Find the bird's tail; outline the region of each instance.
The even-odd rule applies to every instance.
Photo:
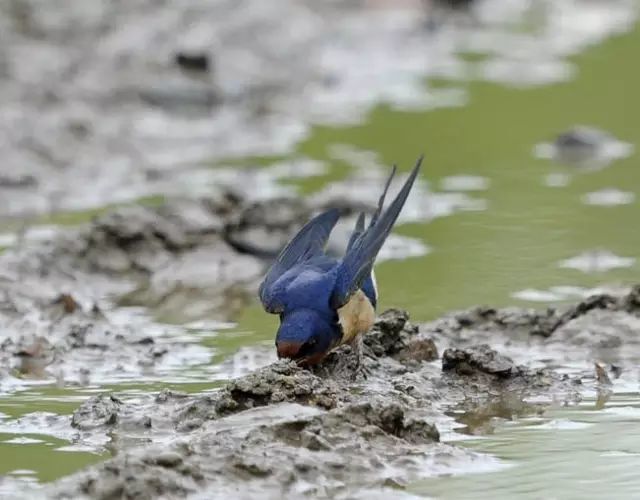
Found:
[[[360,223],[359,217],[346,254],[340,265],[337,282],[331,300],[331,305],[335,310],[343,306],[357,289],[361,287],[363,281],[371,272],[376,257],[393,226],[407,198],[420,169],[424,156],[420,156],[405,183],[386,211],[382,211],[384,200],[392,178],[395,172],[395,166],[386,184],[384,190],[379,200],[378,207],[367,229],[363,231],[357,230],[364,225],[364,220]]]

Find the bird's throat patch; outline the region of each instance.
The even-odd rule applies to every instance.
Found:
[[[375,319],[375,311],[370,301],[360,288],[344,306],[338,309],[338,315],[343,334],[340,344],[352,342],[357,336],[366,332],[373,326]]]

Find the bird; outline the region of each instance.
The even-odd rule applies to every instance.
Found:
[[[330,235],[340,216],[339,210],[335,208],[324,211],[307,222],[284,247],[270,267],[259,287],[258,294],[263,307],[267,313],[279,315],[280,321],[275,340],[275,344],[278,357],[293,360],[300,366],[312,367],[321,363],[332,350],[344,344],[350,344],[356,356],[356,373],[364,373],[362,337],[375,323],[378,292],[373,268],[376,257],[388,236],[402,209],[419,172],[423,159],[421,155],[402,187],[387,209],[383,210],[384,201],[397,168],[393,166],[375,210],[366,228],[364,211],[360,213],[342,258],[331,257],[325,253],[325,247]]]

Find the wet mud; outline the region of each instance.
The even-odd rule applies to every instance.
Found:
[[[366,376],[355,375],[356,358],[347,345],[330,354],[324,363],[311,371],[282,360],[226,383],[222,388],[198,395],[169,391],[123,398],[117,394],[100,394],[86,399],[70,418],[60,417],[46,426],[76,445],[109,450],[115,456],[107,462],[30,492],[54,498],[152,498],[162,495],[266,495],[270,497],[305,494],[315,497],[354,498],[371,488],[397,488],[431,474],[440,474],[457,465],[490,459],[471,451],[439,442],[440,432],[449,432],[455,424],[454,413],[463,411],[471,423],[538,410],[549,404],[578,402],[584,391],[603,386],[614,367],[623,372],[639,353],[636,333],[640,324],[640,286],[616,295],[601,294],[564,308],[543,310],[481,307],[454,313],[424,325],[413,324],[405,311],[392,309],[382,313],[364,343]],[[186,312],[194,317],[229,313],[229,302],[215,302],[234,289],[249,299],[273,254],[317,207],[288,199],[258,202],[227,195],[199,200],[172,200],[159,207],[122,207],[98,217],[86,227],[60,235],[45,244],[8,251],[0,257],[2,304],[0,318],[6,336],[0,348],[3,387],[6,391],[29,379],[55,379],[61,384],[83,385],[143,377],[160,380],[175,367],[208,360],[205,347],[165,330],[146,316],[138,322],[118,315],[133,303],[160,310],[179,296],[193,308]],[[572,373],[555,371],[572,359],[591,359],[590,368]],[[243,238],[264,243],[262,249],[239,243]],[[256,230],[270,237],[253,239]]]
[[[377,104],[413,111],[465,104],[465,88],[427,88],[428,75],[463,83],[469,77],[520,87],[567,81],[575,69],[570,55],[634,25],[635,11],[623,2],[604,6],[592,1],[584,15],[599,19],[586,30],[575,30],[583,21],[571,2],[552,3],[542,14],[539,43],[503,27],[528,17],[527,9],[504,9],[500,2],[475,2],[463,38],[456,41],[455,25],[426,30],[424,2],[416,1],[397,11],[380,2],[247,1],[192,2],[186,7],[147,1],[108,4],[87,0],[72,9],[25,0],[0,5],[0,131],[3,137],[3,172],[0,176],[0,211],[5,219],[33,217],[127,202],[160,193],[170,200],[156,207],[127,206],[105,212],[86,226],[66,231],[57,228],[37,245],[18,241],[0,255],[0,390],[7,394],[33,382],[55,382],[62,387],[102,386],[135,380],[165,382],[192,365],[211,363],[211,351],[172,325],[202,319],[231,320],[251,299],[269,260],[314,211],[336,205],[347,215],[328,251],[340,253],[357,212],[374,207],[364,183],[379,185],[386,172],[371,155],[333,143],[327,157],[355,168],[353,178],[314,194],[308,202],[282,197],[294,190],[276,184],[277,179],[323,173],[326,165],[298,159],[255,170],[214,168],[235,157],[290,155],[313,124],[360,124],[365,113]],[[588,390],[605,395],[615,380],[633,373],[639,360],[640,288],[600,295],[555,310],[480,307],[454,313],[424,325],[412,324],[404,310],[385,311],[365,339],[366,378],[354,378],[355,359],[348,346],[337,350],[312,372],[280,361],[196,395],[167,390],[133,396],[109,392],[88,397],[70,417],[36,412],[17,418],[12,425],[31,431],[42,429],[81,448],[112,452],[112,459],[49,485],[16,485],[13,498],[146,498],[191,496],[195,498],[350,498],[403,497],[404,485],[421,478],[490,463],[493,458],[439,440],[462,423],[469,433],[488,432],[494,420],[540,412],[550,405],[575,403]],[[629,145],[609,135],[578,128],[533,153],[561,162],[599,154],[602,166],[631,153]],[[437,194],[417,185],[418,194],[408,205],[403,221],[422,221],[464,210],[483,210],[487,203],[458,186]],[[429,250],[420,242],[394,236],[380,258],[424,255]],[[458,52],[475,51],[480,40],[482,60],[465,63]],[[262,356],[260,348],[244,347],[244,354]],[[354,103],[365,82],[369,94]],[[538,60],[540,44],[548,49],[544,60]],[[427,2],[455,6],[471,2]]]
[[[121,401],[112,395],[100,395],[87,400],[74,414],[71,424],[78,432],[78,440],[95,439],[95,432],[120,437],[112,443],[117,455],[105,463],[61,480],[39,492],[54,498],[154,497],[158,495],[189,495],[221,498],[232,493],[239,498],[308,495],[315,498],[357,498],[371,488],[401,491],[404,485],[419,478],[441,473],[461,463],[480,463],[487,458],[471,451],[440,442],[440,428],[449,430],[452,420],[448,412],[453,408],[484,412],[490,418],[538,411],[553,401],[578,402],[583,386],[594,383],[593,376],[560,374],[549,368],[528,368],[487,345],[461,342],[459,347],[448,347],[439,358],[435,344],[446,335],[453,345],[461,331],[477,328],[496,339],[504,336],[524,349],[525,335],[537,340],[534,315],[526,311],[494,311],[489,321],[486,315],[472,310],[428,326],[413,325],[404,311],[392,310],[383,313],[366,339],[365,354],[367,378],[353,380],[354,357],[346,346],[327,358],[327,362],[311,372],[287,361],[276,362],[205,395],[189,395],[166,391],[134,401]],[[619,300],[626,305],[633,294]]]
[[[546,405],[577,402],[585,391],[601,388],[640,355],[636,333],[640,324],[640,286],[616,295],[601,294],[567,307],[543,310],[481,307],[454,313],[424,325],[413,324],[405,311],[392,309],[382,313],[364,342],[366,376],[356,376],[354,355],[347,345],[330,354],[322,365],[310,371],[280,360],[203,394],[191,395],[169,390],[133,397],[107,393],[89,397],[72,415],[41,424],[78,446],[109,450],[114,458],[49,485],[23,492],[53,498],[154,498],[160,495],[226,496],[233,493],[236,497],[304,495],[320,498],[356,498],[370,489],[391,488],[396,491],[419,478],[443,473],[462,464],[481,463],[491,458],[440,441],[440,434],[456,427],[455,415],[464,412],[469,427],[480,428],[492,419],[539,411]],[[160,309],[188,290],[202,303],[188,298],[192,315],[229,314],[229,303],[215,301],[233,288],[250,298],[271,256],[317,207],[290,200],[255,202],[228,195],[204,200],[173,200],[157,208],[126,207],[101,215],[84,228],[58,236],[48,243],[6,252],[0,258],[2,301],[0,320],[7,335],[0,348],[5,391],[30,378],[56,379],[62,384],[83,385],[143,377],[160,380],[175,367],[209,360],[205,347],[164,330],[146,316],[138,322],[118,317],[128,303]],[[575,359],[591,359],[589,367],[569,373],[555,368]],[[264,249],[238,243],[245,233],[246,240],[266,242]],[[246,237],[257,230],[271,237],[264,239]]]

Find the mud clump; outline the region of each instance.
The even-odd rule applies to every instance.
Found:
[[[160,217],[154,210],[144,207],[127,207],[98,218],[94,222],[86,237],[86,252],[84,256],[92,268],[99,271],[116,272],[124,272],[133,270],[150,271],[167,263],[170,259],[171,253],[188,248],[189,241],[182,227],[165,218]]]
[[[322,379],[308,371],[298,367],[292,362],[280,362],[229,383],[222,391],[222,395],[216,406],[216,410],[221,414],[240,411],[254,407],[283,402],[299,402],[314,405],[327,409],[336,407],[340,391],[337,386],[328,381]]]
[[[515,409],[528,397],[547,397],[551,394],[567,402],[573,402],[581,399],[577,387],[583,382],[580,375],[561,375],[548,368],[531,369],[527,366],[516,364],[510,357],[500,353],[485,343],[462,348],[446,348],[443,354],[441,366],[442,376],[438,379],[436,375],[432,375],[432,389],[439,397],[444,396],[449,403],[458,402],[459,407],[470,413],[475,413],[477,408],[500,401],[507,397],[514,400],[509,406]],[[399,389],[413,396],[428,397],[423,388],[416,387],[414,378],[408,378],[409,384],[399,384]]]
[[[456,312],[422,326],[422,332],[445,346],[467,347],[484,343],[494,346],[501,345],[509,349],[513,346],[562,343],[599,348],[619,347],[623,344],[638,343],[638,338],[633,332],[640,318],[640,286],[634,286],[628,291],[619,295],[601,294],[589,297],[571,306],[541,310],[517,308],[513,307],[500,309],[488,307],[475,307],[465,311]]]
[[[386,368],[397,373],[404,372],[410,368],[417,369],[423,361],[434,361],[438,355],[438,350],[432,338],[420,335],[418,327],[410,322],[407,312],[396,309],[389,309],[381,314],[377,319],[372,328],[363,338],[363,349],[365,372],[370,369],[376,371],[380,369],[381,362],[393,362]],[[334,380],[353,379],[356,372],[357,360],[350,346],[345,345],[331,352],[319,366],[313,367],[313,372],[322,378]]]
[[[109,462],[99,469],[90,473],[73,489],[73,493],[67,493],[63,491],[53,492],[50,498],[94,498],[98,499],[127,498],[153,499],[160,497],[182,497],[197,490],[202,477],[197,466],[185,459],[186,451],[181,454],[177,452],[169,452],[158,449],[143,455],[132,454],[127,457],[126,464],[120,464],[115,461]]]
[[[375,401],[348,404],[329,411],[310,411],[306,406],[279,402],[271,407],[255,408],[208,422],[187,442],[163,448],[156,446],[127,450],[105,463],[60,481],[49,488],[46,495],[53,498],[66,498],[86,495],[95,498],[128,497],[151,498],[192,493],[224,495],[263,496],[268,492],[286,495],[303,494],[323,497],[340,495],[354,488],[373,484],[381,486],[391,481],[400,485],[417,478],[428,462],[450,448],[438,443],[439,437],[435,426],[408,416],[408,411],[402,405]],[[318,481],[319,477],[330,477],[331,481]]]
[[[84,402],[72,413],[71,426],[87,435],[91,435],[91,431],[106,432],[117,428],[130,434],[139,440],[153,427],[154,421],[156,425],[161,421],[162,413],[158,407],[155,412],[146,411],[144,407],[131,405],[123,401],[112,394],[101,394],[90,398]]]
[[[83,403],[73,414],[71,423],[72,427],[84,430],[92,429],[103,426],[108,426],[113,425],[117,422],[119,409],[123,402],[113,395],[104,396],[100,395],[91,398]]]
[[[465,311],[456,312],[427,325],[428,329],[441,336],[449,337],[453,335],[453,341],[467,341],[477,333],[480,337],[489,339],[495,332],[508,331],[510,337],[517,340],[525,340],[532,334],[544,335],[548,332],[552,331],[557,322],[557,312],[552,309],[541,311],[530,309],[510,308],[498,309],[490,307],[478,306]]]
[[[429,362],[437,360],[439,356],[437,347],[433,339],[429,338],[419,338],[412,340],[404,350],[400,352],[398,359],[406,363],[411,361],[416,362]]]
[[[454,371],[458,374],[463,375],[471,375],[478,371],[484,373],[502,378],[510,377],[514,371],[514,363],[510,358],[500,355],[486,344],[482,345],[468,349],[448,349],[444,351],[442,361],[442,367],[443,371]]]
[[[377,357],[392,356],[404,362],[417,361],[433,361],[438,358],[438,351],[433,339],[420,337],[418,327],[410,323],[408,315],[405,311],[391,309],[384,312],[377,320],[372,330],[365,336],[364,343],[373,355]]]
[[[636,285],[626,294],[618,297],[606,294],[600,294],[589,297],[559,314],[557,319],[548,330],[537,331],[534,333],[547,337],[551,336],[554,332],[572,321],[595,311],[623,312],[632,315],[638,316],[640,312],[640,286]]]
[[[415,443],[430,443],[439,441],[439,434],[435,426],[424,421],[408,419],[407,409],[398,403],[386,402],[377,405],[369,402],[365,402],[349,406],[340,414],[350,423],[360,428],[373,425],[390,435]]]
[[[407,348],[409,342],[412,336],[416,334],[418,330],[416,326],[408,324],[409,315],[404,311],[396,310],[390,310],[384,312],[378,319],[375,324],[373,331],[366,335],[365,340],[365,345],[369,347],[376,356],[394,355]]]

